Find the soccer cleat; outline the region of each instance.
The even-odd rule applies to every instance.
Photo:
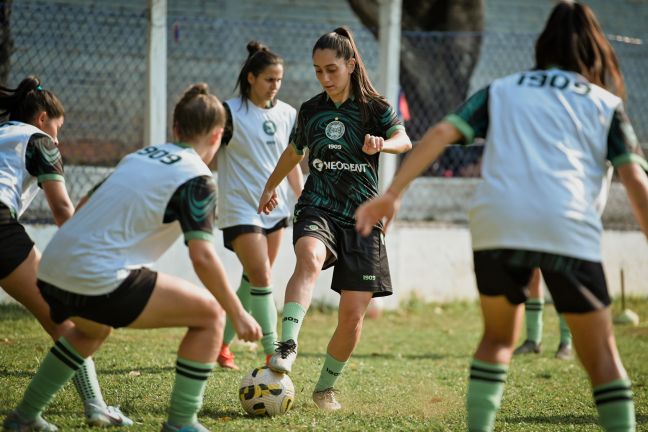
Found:
[[[573,357],[572,349],[571,345],[563,342],[562,341],[559,345],[557,350],[555,354],[555,358],[562,360],[571,360],[575,357]]]
[[[320,409],[332,411],[338,410],[342,408],[341,404],[337,401],[336,396],[336,392],[333,388],[329,388],[321,391],[314,391],[312,397],[314,402]]]
[[[44,420],[40,415],[32,420],[27,420],[20,416],[17,411],[13,411],[8,414],[3,423],[3,431],[8,432],[29,432],[34,431],[55,432],[59,430],[56,426]]]
[[[539,354],[541,351],[541,343],[537,343],[531,340],[527,340],[517,348],[513,353],[515,355],[527,354],[532,353]]]
[[[104,427],[119,426],[124,427],[133,425],[133,421],[122,413],[118,407],[106,406],[105,403],[97,403],[94,401],[84,401],[86,421],[88,425],[98,427]]]
[[[284,342],[277,342],[274,344],[278,347],[275,349],[276,353],[271,357],[268,363],[269,368],[276,372],[290,374],[292,367],[297,355],[296,349],[298,347],[293,339],[290,339]]]
[[[217,358],[217,362],[221,368],[236,370],[239,370],[239,367],[235,364],[234,359],[234,354],[230,351],[229,345],[223,344],[221,348],[220,352]]]
[[[177,426],[173,425],[168,422],[164,422],[162,426],[161,432],[211,432],[207,428],[198,422],[182,426]]]

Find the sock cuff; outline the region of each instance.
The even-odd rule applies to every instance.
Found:
[[[632,401],[633,394],[631,388],[631,380],[627,379],[617,379],[605,384],[600,385],[593,388],[593,394],[596,405],[612,402],[628,400]]]
[[[64,337],[60,337],[55,343],[50,352],[69,367],[74,370],[77,370],[84,365],[85,360],[76,350]]]
[[[272,289],[273,289],[272,285],[271,285],[264,287],[258,287],[250,285],[250,293],[252,296],[267,295],[272,293]]]
[[[331,354],[327,352],[325,360],[325,365],[329,365],[336,369],[337,370],[342,370],[345,366],[347,363],[347,361],[340,361],[335,359]]]
[[[194,361],[189,360],[178,356],[176,363],[176,373],[185,377],[197,380],[207,380],[211,374],[214,367],[216,363],[205,363]]]
[[[481,361],[477,359],[473,359],[470,366],[470,379],[473,379],[485,381],[505,383],[508,370],[508,365],[502,364],[497,364]]]
[[[525,309],[528,310],[532,311],[536,310],[539,311],[543,309],[545,303],[544,299],[528,299],[525,303]]]
[[[306,311],[302,305],[298,303],[294,302],[289,302],[284,305],[283,315],[293,315],[301,318],[305,315]]]

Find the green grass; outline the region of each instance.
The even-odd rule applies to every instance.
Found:
[[[476,304],[425,305],[414,301],[399,311],[387,313],[378,320],[366,322],[361,342],[338,384],[344,409],[335,413],[319,412],[312,403],[309,396],[318,378],[326,345],[336,322],[336,312],[310,310],[301,332],[299,357],[292,375],[297,394],[294,410],[281,417],[255,419],[244,415],[237,398],[238,383],[243,372],[215,371],[208,384],[200,420],[212,430],[235,431],[332,430],[366,431],[392,430],[465,431],[464,406],[468,364],[481,332],[481,319]],[[552,353],[558,343],[558,324],[554,308],[545,309],[545,351],[540,355],[515,358],[511,368],[502,406],[496,425],[497,431],[600,431],[587,379],[578,363],[555,360]],[[183,331],[174,329],[149,331],[119,330],[113,334],[95,357],[105,400],[118,405],[137,422],[134,431],[156,431],[164,419],[174,373],[175,352]],[[0,415],[4,415],[17,404],[39,362],[51,344],[34,319],[17,306],[0,306]],[[648,430],[648,324],[643,323],[636,327],[616,327],[616,335],[624,363],[633,381],[639,430]],[[69,383],[45,411],[46,418],[66,430],[84,430],[80,404],[73,386]],[[234,346],[238,364],[246,371],[261,363],[264,355]],[[648,299],[628,301],[629,307],[648,320]]]

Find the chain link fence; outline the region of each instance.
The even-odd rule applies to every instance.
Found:
[[[122,156],[143,145],[145,111],[148,15],[147,0],[133,0],[113,4],[47,1],[14,1],[11,6],[10,29],[13,46],[8,84],[14,86],[26,75],[35,74],[41,78],[44,86],[57,94],[66,108],[66,122],[59,136],[66,167],[67,186],[74,202],[111,171]],[[279,98],[296,107],[321,90],[312,69],[311,50],[316,38],[335,27],[328,24],[317,25],[295,21],[262,21],[226,19],[170,8],[167,19],[168,49],[167,81],[169,124],[172,108],[183,90],[192,82],[205,81],[222,100],[233,96],[236,78],[247,53],[245,47],[249,40],[259,40],[281,55],[285,61],[285,76]],[[403,32],[404,51],[401,69],[401,96],[398,107],[410,135],[415,142],[428,127],[454,109],[470,94],[500,76],[533,66],[534,34]],[[465,223],[465,206],[476,180],[464,177],[479,177],[482,145],[450,148],[408,192],[400,215],[402,219]],[[611,36],[627,80],[629,113],[642,144],[648,144],[648,45],[640,40]],[[371,32],[363,28],[353,28],[357,43],[374,83],[378,82],[378,44]],[[52,222],[46,203],[41,194],[22,219],[27,222]],[[622,215],[612,227],[635,228],[626,203],[617,206]],[[613,187],[610,204],[614,203],[617,187]]]

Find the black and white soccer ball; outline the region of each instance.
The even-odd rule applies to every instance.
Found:
[[[272,416],[284,414],[292,407],[294,400],[295,392],[293,383],[288,375],[275,372],[265,366],[264,367],[256,368],[242,378],[239,391],[239,399],[244,410],[249,414],[255,416]]]

